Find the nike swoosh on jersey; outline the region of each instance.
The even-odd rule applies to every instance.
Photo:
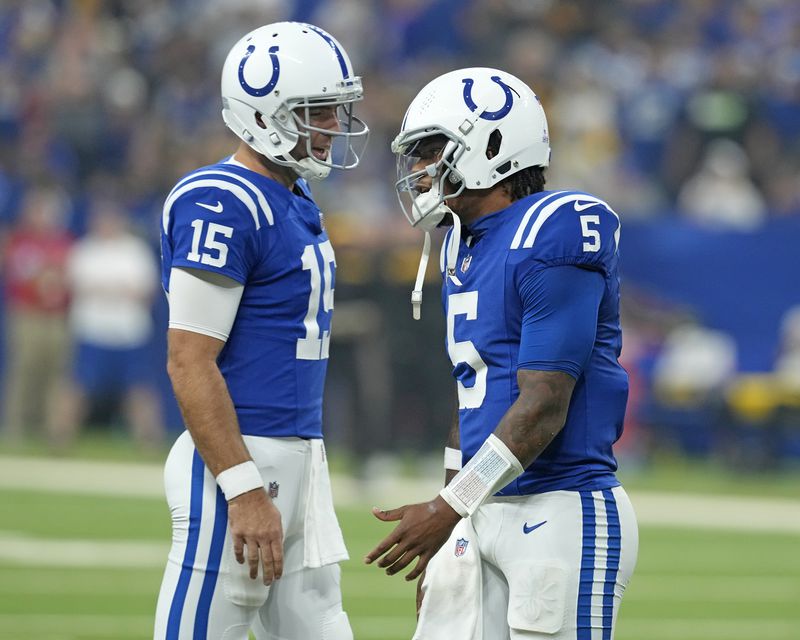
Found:
[[[528,534],[545,524],[546,524],[547,521],[543,521],[539,523],[531,526],[528,526],[526,521],[523,525],[523,532],[524,534]]]
[[[601,203],[595,202],[586,202],[574,201],[574,207],[575,211],[582,211],[588,208],[596,206]]]
[[[199,206],[205,208],[215,213],[220,213],[223,211],[223,207],[222,203],[218,199],[216,205],[212,205],[199,202],[195,202]]]

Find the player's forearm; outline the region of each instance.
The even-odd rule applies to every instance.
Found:
[[[492,495],[524,472],[525,468],[535,460],[564,426],[570,399],[575,380],[566,374],[557,372],[521,370],[518,374],[519,396],[503,417],[494,431],[464,467],[448,483],[434,502],[434,508],[444,510],[445,502],[450,508],[449,515],[470,516]]]
[[[456,400],[453,412],[453,416],[450,429],[448,434],[447,447],[457,451],[460,451],[460,434],[459,413],[458,404]],[[459,470],[447,468],[445,475],[445,485],[449,483]]]
[[[214,361],[201,363],[171,358],[168,367],[174,391],[186,425],[192,436],[195,446],[212,474],[216,476],[224,470],[251,459],[240,432],[233,404],[224,379]]]
[[[575,380],[567,374],[559,372],[525,371],[518,376],[520,395],[502,418],[494,433],[508,448],[525,468],[533,462],[552,441],[564,426]]]
[[[448,434],[447,445],[445,446],[455,449],[460,449],[460,434],[459,413],[458,404],[456,400],[453,412],[450,429]]]

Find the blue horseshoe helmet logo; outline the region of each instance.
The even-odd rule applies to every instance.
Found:
[[[508,85],[502,81],[500,76],[491,76],[491,80],[498,84],[503,90],[505,97],[504,105],[499,109],[495,111],[484,110],[478,117],[487,120],[499,120],[506,116],[512,108],[515,91]],[[471,111],[475,111],[478,107],[472,98],[472,90],[474,83],[474,79],[470,78],[461,79],[464,84],[463,95],[464,102]]]
[[[248,84],[244,77],[244,67],[250,56],[255,50],[255,46],[251,44],[247,48],[246,52],[239,65],[238,72],[239,81],[244,91],[250,95],[257,97],[261,97],[270,93],[275,87],[278,81],[280,73],[280,65],[277,53],[280,47],[276,46],[270,47],[268,51],[272,62],[272,75],[268,82],[262,87],[254,87]]]

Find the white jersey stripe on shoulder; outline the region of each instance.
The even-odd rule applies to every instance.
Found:
[[[535,212],[539,208],[545,203],[560,194],[564,193],[564,191],[557,191],[539,200],[528,209],[524,215],[516,232],[511,244],[511,249],[518,249],[522,240],[522,237],[531,217]]]
[[[541,209],[541,210],[522,246],[525,248],[531,248],[534,244],[537,236],[544,223],[563,205],[572,202],[576,203],[580,202],[591,203],[605,206],[617,219],[618,225],[615,234],[615,243],[618,245],[620,227],[619,224],[619,216],[602,200],[593,196],[583,194],[573,193],[553,200]]]
[[[192,180],[197,177],[207,175],[215,175],[224,176],[235,180],[247,187],[255,193],[257,201],[265,216],[269,225],[274,225],[274,220],[272,210],[262,191],[252,182],[232,172],[221,169],[212,169],[194,173],[179,182],[176,188]]]
[[[164,232],[168,232],[169,217],[172,206],[177,199],[184,194],[195,189],[205,187],[214,187],[229,191],[235,196],[247,207],[250,212],[257,230],[261,228],[258,213],[258,209],[256,203],[247,191],[240,186],[221,180],[203,179],[189,182],[180,187],[174,189],[165,202],[163,210],[162,221]]]

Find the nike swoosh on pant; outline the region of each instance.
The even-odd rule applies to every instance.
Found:
[[[528,534],[545,524],[546,524],[547,521],[543,521],[539,523],[531,526],[528,526],[526,521],[523,525],[523,532],[524,534]]]

